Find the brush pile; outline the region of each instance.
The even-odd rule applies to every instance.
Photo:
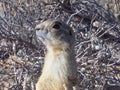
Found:
[[[1,0],[0,3],[0,90],[35,90],[35,84],[37,80],[44,62],[44,56],[46,52],[44,45],[36,40],[35,29],[34,29],[37,23],[47,19],[52,18],[60,20],[65,22],[70,25],[73,29],[76,35],[76,43],[75,47],[76,55],[76,59],[78,66],[78,78],[79,82],[80,90],[120,90],[120,12],[120,0]]]

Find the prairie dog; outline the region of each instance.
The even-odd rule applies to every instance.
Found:
[[[36,26],[36,34],[38,39],[41,40],[46,47],[47,49],[47,53],[45,57],[45,61],[42,72],[41,76],[40,76],[38,81],[36,85],[36,90],[73,90],[73,87],[76,82],[77,74],[77,67],[75,59],[74,50],[74,33],[72,29],[67,25],[64,23],[57,20],[49,19],[41,23]]]

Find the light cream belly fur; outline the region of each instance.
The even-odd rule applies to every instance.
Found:
[[[71,85],[69,85],[70,83],[68,82],[68,73],[69,73],[69,67],[68,66],[69,66],[68,60],[65,59],[69,57],[67,57],[68,55],[66,55],[66,53],[62,52],[58,54],[57,53],[50,53],[46,55],[46,58],[45,58],[45,64],[44,65],[43,71],[41,77],[39,78],[38,83],[36,84],[36,87],[39,87],[38,89],[36,88],[36,90],[67,90],[68,89],[68,90],[72,90],[72,89],[68,89],[68,88],[72,88],[72,87],[68,87],[68,86],[71,86]],[[67,89],[65,89],[67,87]],[[48,58],[50,58],[48,59]],[[53,54],[54,54],[54,55]],[[40,88],[40,89],[39,89]]]

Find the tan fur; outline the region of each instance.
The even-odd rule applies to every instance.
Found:
[[[47,55],[45,57],[45,61],[41,76],[40,77],[36,85],[36,90],[73,90],[73,85],[74,87],[73,81],[74,83],[76,82],[77,72],[77,68],[75,60],[74,49],[74,34],[72,30],[69,26],[62,22],[60,22],[56,20],[48,19],[50,20],[45,21],[41,23],[36,26],[37,31],[36,32],[37,38],[41,40],[45,45],[47,49]]]

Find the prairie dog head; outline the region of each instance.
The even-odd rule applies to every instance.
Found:
[[[64,45],[69,45],[73,43],[74,39],[74,33],[72,29],[67,25],[63,22],[58,21],[58,20],[49,19],[41,23],[36,26],[36,32],[37,38],[43,42],[43,44],[45,44],[47,46],[57,46],[62,45],[66,46]]]

